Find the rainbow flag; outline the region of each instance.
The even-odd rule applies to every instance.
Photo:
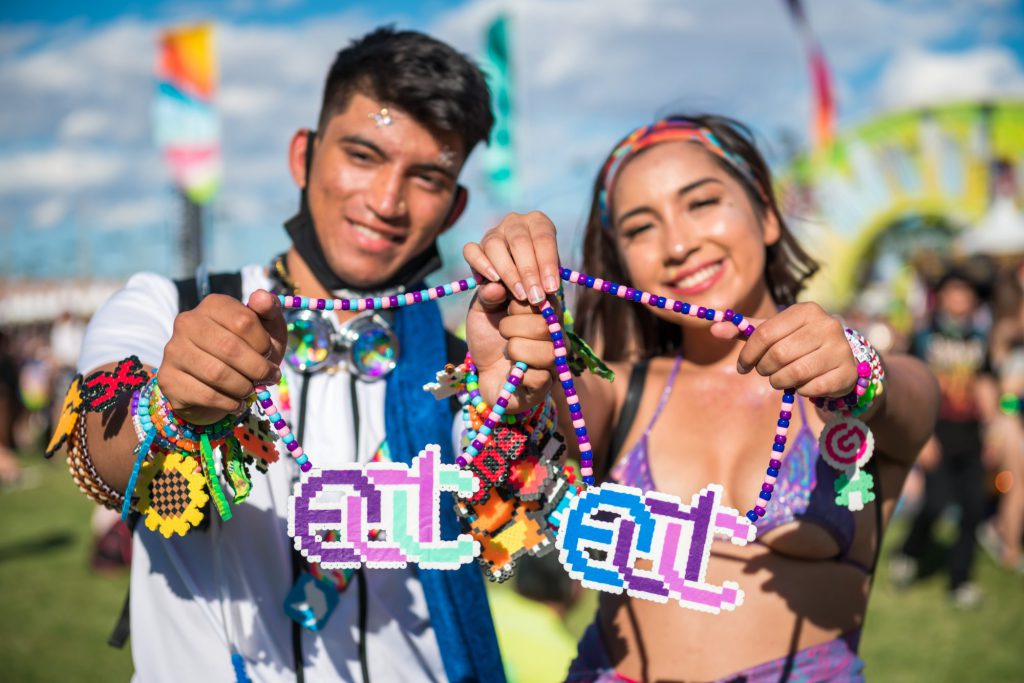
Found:
[[[210,23],[168,29],[160,35],[156,91],[153,113],[154,136],[167,164],[174,182],[189,199],[198,204],[211,202],[219,189],[222,177],[220,122],[214,104],[217,88],[217,71],[214,50],[213,27]]]

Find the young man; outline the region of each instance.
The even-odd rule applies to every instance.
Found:
[[[119,359],[135,354],[149,367],[159,367],[158,385],[178,418],[206,425],[238,410],[256,383],[276,384],[283,371],[291,399],[289,421],[318,468],[371,460],[378,452],[406,462],[428,443],[441,443],[451,459],[452,412],[420,388],[449,359],[439,311],[433,301],[379,316],[362,315],[354,329],[355,312],[328,313],[309,324],[328,324],[326,335],[335,340],[363,333],[397,343],[397,359],[386,379],[372,381],[392,366],[387,358],[370,368],[334,361],[345,354],[334,347],[326,363],[280,364],[289,349],[285,318],[271,290],[313,297],[383,296],[412,288],[440,266],[435,240],[460,217],[467,195],[456,179],[474,145],[487,139],[493,121],[486,84],[478,68],[448,46],[419,33],[377,29],[340,52],[328,75],[317,131],[299,130],[291,140],[288,165],[302,196],[299,214],[285,225],[293,242],[285,255],[241,270],[241,299],[212,293],[187,312],[174,282],[152,274],[138,274],[96,314],[87,332],[79,371],[111,370]],[[504,680],[479,568],[469,564],[458,571],[364,570],[354,575],[328,619],[324,616],[338,589],[310,582],[307,561],[292,550],[285,515],[298,468],[291,458],[281,456],[264,477],[254,473],[250,499],[232,508],[233,518],[222,523],[210,506],[210,527],[167,539],[139,524],[135,536],[131,584],[131,641],[137,681],[231,680],[242,663],[251,679],[264,681],[325,680]],[[117,492],[126,489],[138,441],[130,417],[119,422],[109,414],[87,413],[85,440],[96,474]],[[450,506],[441,502],[444,537],[452,538],[458,526]],[[300,627],[315,612],[318,631]]]
[[[990,419],[995,407],[994,387],[986,374],[988,343],[986,330],[978,325],[978,315],[981,304],[977,286],[965,272],[953,268],[941,278],[935,289],[935,311],[929,324],[917,333],[910,352],[926,362],[939,381],[942,401],[935,434],[922,451],[918,464],[925,470],[924,498],[902,548],[891,560],[890,575],[898,587],[906,586],[917,577],[919,563],[929,550],[934,525],[949,504],[955,502],[960,506],[958,537],[950,554],[948,565],[950,598],[955,608],[966,609],[978,606],[982,596],[970,577],[976,548],[975,532],[983,514],[984,498],[981,426]]]

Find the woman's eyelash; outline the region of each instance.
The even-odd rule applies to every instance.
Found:
[[[642,225],[627,229],[624,232],[624,236],[628,239],[633,237],[652,227],[650,223]]]
[[[711,198],[700,200],[695,201],[690,204],[690,209],[697,209],[717,204],[719,201],[718,197]]]

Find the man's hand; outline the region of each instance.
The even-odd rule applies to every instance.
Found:
[[[157,375],[161,390],[179,419],[196,424],[207,424],[215,422],[228,414],[245,409],[244,400],[253,392],[255,383],[276,384],[281,378],[280,364],[287,344],[287,329],[277,297],[263,289],[252,293],[247,306],[229,296],[214,294],[207,296],[195,309],[179,314],[175,320],[172,337],[165,348],[163,361]]]

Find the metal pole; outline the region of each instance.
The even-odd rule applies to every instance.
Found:
[[[182,273],[187,276],[193,276],[203,259],[203,214],[202,207],[182,192],[180,195],[183,201],[183,223],[181,235],[181,257]]]

